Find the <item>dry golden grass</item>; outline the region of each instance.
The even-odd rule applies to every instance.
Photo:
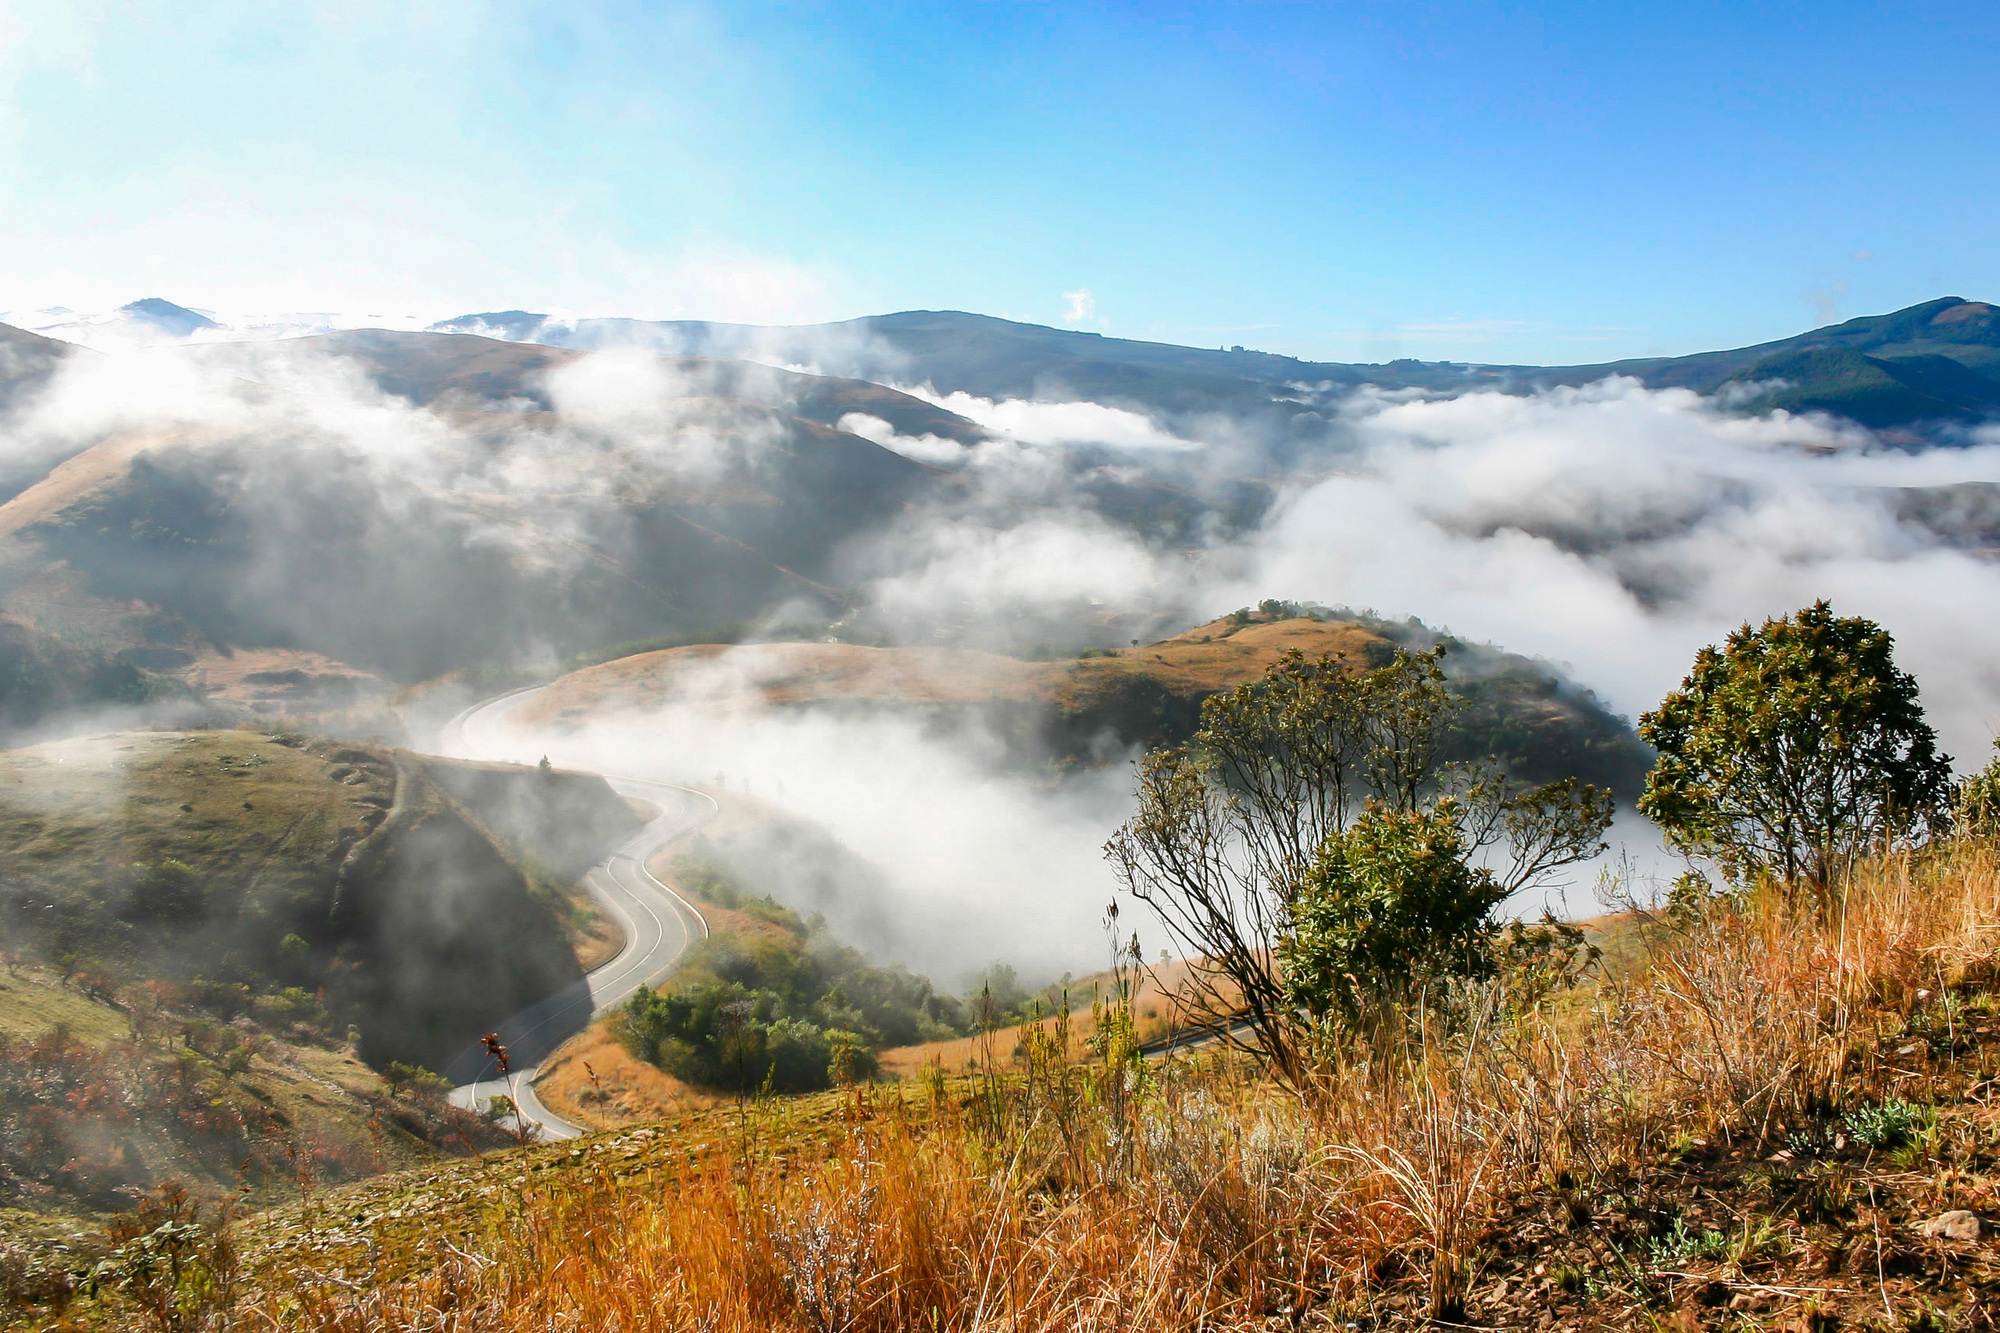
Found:
[[[208,645],[197,654],[193,662],[179,673],[206,698],[248,706],[264,703],[271,706],[263,711],[286,711],[292,703],[286,681],[277,678],[295,672],[321,683],[344,680],[354,699],[366,702],[387,697],[391,688],[387,681],[317,652],[293,648],[233,648],[225,652]]]
[[[109,437],[57,465],[48,474],[0,506],[0,537],[12,537],[122,480],[140,455],[180,448],[201,448],[217,444],[229,438],[224,432],[211,428],[182,427],[174,429],[124,432]]]
[[[472,1232],[421,1253],[382,1245],[320,1270],[294,1259],[250,1285],[246,1326],[292,1330],[604,1330],[1207,1329],[1476,1322],[1468,1300],[1499,1302],[1516,1279],[1545,1302],[1597,1301],[1593,1326],[1659,1327],[1696,1257],[1598,1227],[1604,1198],[1678,1162],[1756,1158],[1826,1111],[1925,1088],[1898,1033],[1982,1006],[2000,949],[2000,858],[1990,846],[1963,846],[1864,868],[1835,916],[1771,890],[1689,921],[1634,923],[1632,965],[1598,984],[1525,1009],[1497,987],[1451,1032],[1418,1023],[1370,1041],[1328,1045],[1316,1084],[1302,1095],[1281,1092],[1220,1051],[1147,1066],[1109,1024],[1110,1049],[1088,1047],[1063,1016],[1020,1034],[1022,1055],[1010,1068],[952,1080],[934,1069],[893,1088],[813,1102],[839,1111],[812,1154],[759,1151],[749,1131],[684,1157],[668,1174],[633,1175],[586,1145],[567,1149],[573,1170],[525,1169]],[[1810,1289],[1747,1278],[1762,1256],[1800,1251],[1797,1223],[1718,1235],[1711,1264],[1722,1290],[1807,1310],[1845,1299],[1921,1314],[1883,1258],[1883,1217],[1837,1165],[1814,1186],[1874,1231],[1872,1264],[1817,1269]],[[1556,1209],[1552,1240],[1596,1267],[1555,1273],[1503,1255],[1535,1198]],[[1960,1198],[1942,1131],[1895,1169],[1922,1201]],[[1481,1275],[1505,1268],[1497,1293]]]
[[[1366,646],[1381,637],[1358,624],[1298,619],[1236,624],[1224,618],[1154,644],[1078,660],[1035,662],[970,650],[918,647],[876,648],[842,644],[790,643],[691,646],[635,655],[569,674],[519,711],[526,725],[578,724],[598,712],[698,702],[710,707],[764,707],[836,702],[881,705],[969,705],[999,702],[1040,702],[1078,708],[1105,694],[1125,678],[1145,677],[1178,694],[1195,697],[1259,677],[1287,651],[1344,654],[1360,666]]]
[[[688,1110],[716,1105],[718,1099],[669,1075],[650,1062],[636,1058],[622,1045],[617,1030],[620,1014],[606,1014],[567,1042],[543,1064],[535,1085],[536,1094],[556,1115],[591,1130],[605,1130],[652,1122]]]
[[[1297,649],[1310,657],[1345,655],[1358,670],[1365,665],[1364,654],[1369,644],[1383,642],[1382,636],[1357,623],[1299,618],[1251,622],[1239,627],[1226,618],[1195,627],[1158,643],[1120,650],[1115,655],[1052,665],[1051,692],[1061,702],[1087,699],[1120,676],[1149,676],[1177,693],[1204,694],[1229,688],[1261,676],[1287,652]]]
[[[987,1068],[1010,1068],[1017,1064],[1026,1031],[1038,1024],[1018,1024],[964,1037],[885,1049],[878,1055],[883,1073],[894,1078],[913,1078],[934,1067],[952,1075]],[[1191,1029],[1187,964],[1178,962],[1154,968],[1143,974],[1132,990],[1131,1011],[1138,1038],[1143,1042],[1154,1042]],[[1079,1006],[1070,1019],[1073,1038],[1087,1043],[1098,1035],[1098,1012],[1087,1006],[1094,995],[1110,997],[1116,984],[1108,972],[1074,979],[1069,986],[1070,997]]]

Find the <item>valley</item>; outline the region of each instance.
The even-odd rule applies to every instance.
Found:
[[[1988,844],[1948,822],[1866,863],[1881,936],[1850,959],[1794,896],[1648,879],[1663,851],[1634,808],[1662,770],[1635,723],[1708,630],[1715,589],[1768,570],[1925,567],[1913,597],[1982,588],[1993,543],[1980,495],[1990,307],[1947,300],[1735,352],[1594,367],[1338,366],[1125,341],[938,312],[798,329],[478,316],[423,331],[350,330],[268,342],[220,341],[218,324],[148,353],[173,390],[135,410],[89,408],[135,361],[10,334],[0,415],[12,445],[0,511],[0,1041],[15,1073],[0,1081],[0,1278],[10,1319],[118,1320],[142,1238],[165,1236],[276,1327],[332,1329],[370,1300],[478,1310],[483,1329],[642,1299],[589,1238],[615,1230],[652,1286],[745,1326],[821,1327],[798,1237],[849,1212],[870,1269],[841,1279],[899,1319],[981,1326],[994,1300],[1022,1327],[1155,1298],[1297,1322],[1386,1310],[1404,1322],[1549,1309],[1581,1328],[1742,1296],[1778,1309],[1857,1233],[1988,1197],[1977,1114],[1992,939],[1947,908],[1989,892]],[[1428,821],[1481,908],[1440,1010],[1384,990],[1382,1028],[1322,993],[1278,1003],[1171,927],[1131,877],[1170,806],[1236,819],[1289,739],[1226,761],[1225,722],[1313,735],[1338,699],[1348,766],[1315,797],[1355,806],[1314,836],[1312,876],[1337,877],[1386,817]],[[1956,735],[1979,727],[1978,628],[1954,639],[1914,612],[1909,640]],[[1690,556],[1805,496],[1799,530],[1853,529],[1834,555],[1764,544]],[[1912,1293],[1962,1306],[1986,1288],[1916,1243],[1897,1251]],[[1313,1007],[1311,1087],[1261,1045]],[[1421,930],[1336,973],[1331,988],[1431,955]],[[1505,857],[1522,849],[1577,870],[1570,907],[1541,870],[1499,888]],[[1839,976],[1839,1026],[1794,1025],[1815,976]],[[1463,1191],[1451,1236],[1414,1226],[1437,1179]],[[1212,846],[1190,860],[1253,887],[1277,872]],[[1289,950],[1308,934],[1292,903],[1266,924]],[[1702,978],[1709,1047],[1677,998]],[[1911,1121],[1858,1155],[1866,1115]],[[1353,588],[1353,606],[1267,595]],[[1423,881],[1421,855],[1383,893]],[[1540,1238],[1509,1250],[1509,1216]]]

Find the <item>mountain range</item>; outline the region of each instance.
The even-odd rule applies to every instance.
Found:
[[[1318,362],[1243,348],[1204,349],[1110,337],[951,311],[909,311],[818,325],[776,326],[621,318],[568,319],[521,310],[468,314],[432,323],[422,331],[473,334],[498,341],[590,350],[636,346],[674,355],[751,360],[811,368],[824,374],[990,398],[1068,398],[1130,406],[1176,428],[1197,430],[1203,416],[1222,411],[1283,423],[1361,385],[1449,393],[1488,388],[1514,393],[1585,384],[1613,375],[1630,376],[1650,388],[1687,388],[1706,395],[1721,392],[1746,410],[1824,411],[1882,430],[1972,421],[2000,412],[2000,324],[1990,303],[1946,296],[1887,314],[1864,316],[1751,347],[1561,367],[1402,360],[1374,364]],[[295,315],[229,321],[152,296],[92,317],[64,309],[0,316],[0,395],[15,378],[21,331],[37,331],[54,343],[228,342],[343,333],[364,323],[417,332],[418,321]]]
[[[1453,393],[1488,387],[1511,393],[1585,384],[1613,375],[1629,376],[1652,388],[1688,388],[1707,395],[1734,388],[1733,400],[1753,410],[1826,411],[1878,428],[1974,420],[2000,411],[2000,323],[1991,304],[1948,296],[1884,315],[1861,317],[1773,342],[1730,350],[1565,367],[1398,361],[1374,365],[1314,362],[1241,348],[1210,350],[1106,337],[954,312],[905,312],[823,325],[788,327],[608,319],[557,320],[520,310],[469,315],[441,322],[434,329],[579,348],[641,345],[681,355],[742,356],[811,365],[828,373],[912,384],[995,399],[1068,397],[1135,407],[1178,427],[1196,426],[1202,413],[1251,410],[1283,419],[1319,406],[1329,391],[1345,392],[1363,385]]]
[[[1071,600],[1031,615],[972,600],[901,611],[862,591],[966,533],[1001,531],[1038,513],[1112,530],[1186,560],[1260,521],[1290,479],[1340,467],[1338,403],[1363,383],[1433,397],[1484,389],[1520,394],[1626,374],[1646,385],[1716,395],[1725,410],[1830,411],[1904,439],[1951,443],[2000,403],[2000,332],[1992,305],[1950,298],[1734,351],[1563,369],[1398,361],[1365,367],[1124,340],[951,312],[911,312],[801,328],[600,319],[560,321],[521,311],[462,316],[427,330],[348,330],[257,341],[206,314],[151,297],[116,315],[159,341],[182,398],[104,415],[127,365],[73,344],[0,324],[0,729],[21,728],[76,705],[224,707],[256,713],[326,712],[451,673],[601,659],[623,647],[717,641],[775,621],[854,642],[959,645],[1027,655],[1120,646],[1185,627],[1184,609]],[[1090,408],[1160,435],[1144,448],[1079,438],[995,473],[989,463],[1014,446],[993,406],[1007,399]],[[1971,483],[1899,495],[1901,518],[1976,546],[2000,540],[2000,494]],[[78,371],[56,409],[49,389],[65,366]]]

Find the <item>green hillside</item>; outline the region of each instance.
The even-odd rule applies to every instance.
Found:
[[[1974,419],[2000,409],[2000,380],[1991,379],[1945,355],[1918,353],[1887,359],[1863,354],[1852,347],[1833,345],[1776,352],[1726,380],[1724,384],[1777,385],[1750,400],[1760,409],[1782,408],[1794,411],[1826,411],[1878,429],[1925,420]]]
[[[130,1208],[133,1195],[171,1179],[210,1194],[240,1191],[255,1205],[294,1196],[302,1183],[331,1184],[501,1145],[506,1137],[478,1116],[450,1108],[434,1091],[392,1087],[341,1039],[300,1022],[276,1023],[268,1009],[254,1021],[225,1021],[183,989],[155,982],[112,983],[103,977],[15,959],[0,978],[0,1235],[16,1237],[62,1227],[56,1218]]]
[[[583,974],[573,946],[590,912],[568,891],[575,876],[636,826],[636,818],[599,778],[488,765],[471,772],[386,749],[240,731],[108,734],[0,753],[0,943],[111,994],[132,983],[155,981],[214,1018],[356,1038],[362,1058],[381,1068],[393,1060],[439,1068],[471,1038]]]

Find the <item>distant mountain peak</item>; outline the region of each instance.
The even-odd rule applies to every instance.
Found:
[[[120,308],[120,312],[135,322],[144,324],[172,337],[184,338],[199,330],[223,328],[218,322],[196,311],[158,297],[149,297],[134,301]]]
[[[499,337],[509,341],[526,341],[532,339],[548,319],[548,315],[518,310],[463,315],[432,324],[427,332],[467,333]]]

